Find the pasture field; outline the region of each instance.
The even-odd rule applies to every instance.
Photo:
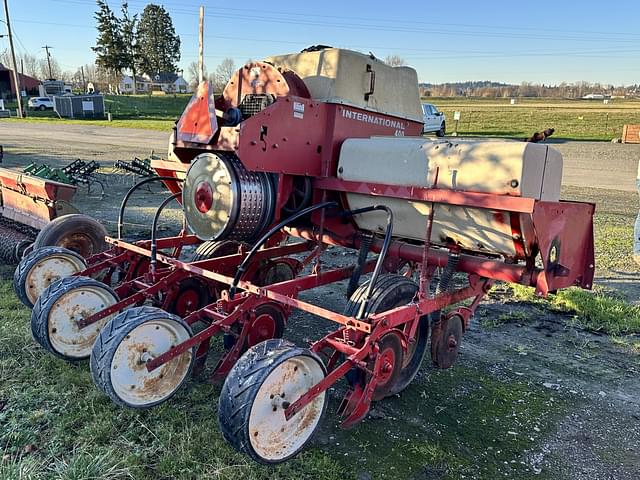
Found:
[[[552,127],[556,129],[555,138],[569,140],[596,140],[607,141],[621,136],[623,124],[640,124],[640,100],[613,99],[607,106],[602,101],[570,100],[547,98],[535,99],[519,98],[516,105],[510,105],[510,99],[451,97],[424,97],[422,101],[434,104],[446,114],[448,135],[455,130],[454,111],[461,111],[461,118],[457,129],[459,136],[484,136],[518,138],[529,137],[533,132]],[[59,120],[53,112],[29,112],[29,118],[21,121],[38,122],[61,122],[170,131],[174,123],[188,102],[190,95],[145,96],[106,95],[105,100],[106,111],[112,113],[113,121],[75,119]]]
[[[458,134],[462,136],[491,136],[517,138],[521,139],[530,136],[535,132],[551,127],[556,128],[553,138],[569,140],[608,140],[621,137],[623,125],[640,123],[640,100],[613,99],[609,105],[599,101],[550,99],[532,99],[518,98],[516,105],[510,105],[510,99],[490,99],[455,97],[439,98],[423,98],[423,101],[434,104],[445,113],[447,120],[447,134],[451,134],[455,129],[454,112],[458,111],[462,114],[458,126]]]

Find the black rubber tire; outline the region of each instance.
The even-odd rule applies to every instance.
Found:
[[[445,122],[443,122],[440,129],[436,132],[436,136],[439,137],[444,137],[446,133],[446,126]]]
[[[249,349],[235,364],[226,378],[219,397],[218,415],[220,428],[224,437],[236,450],[247,455],[257,462],[264,464],[275,464],[283,462],[297,455],[313,437],[313,432],[305,443],[289,456],[276,461],[268,460],[257,454],[251,445],[249,434],[249,418],[255,397],[264,381],[277,366],[290,358],[300,356],[308,356],[317,361],[326,376],[326,369],[322,361],[310,350],[296,346],[287,340],[279,339],[271,339],[260,343]],[[320,416],[324,414],[328,401],[326,396]]]
[[[85,258],[104,251],[108,248],[105,238],[108,234],[104,226],[95,219],[86,215],[80,214],[70,214],[56,218],[44,227],[37,236],[34,243],[34,250],[47,246],[63,246],[77,252]],[[66,239],[64,238],[70,234],[80,236],[82,241]]]
[[[193,262],[211,259],[223,256],[231,255],[237,253],[240,243],[240,242],[234,240],[212,241],[206,241],[198,246],[194,252],[190,261]]]
[[[27,288],[26,284],[27,278],[31,270],[36,264],[49,255],[61,253],[75,258],[86,266],[85,260],[77,253],[62,247],[44,247],[37,250],[33,250],[22,259],[14,272],[13,281],[13,285],[16,295],[24,305],[29,308],[33,308],[33,304],[29,299],[27,295]]]
[[[373,314],[392,309],[396,307],[410,303],[418,291],[418,285],[412,280],[399,274],[386,274],[379,277],[373,290],[370,302],[365,314]],[[409,363],[402,369],[396,382],[388,395],[396,394],[407,388],[418,373],[428,348],[429,325],[429,316],[425,315],[420,320],[416,334],[416,343],[413,355]],[[369,279],[354,292],[345,308],[344,315],[355,316],[365,295],[369,284]],[[359,370],[349,372],[347,379],[351,382],[356,381],[357,375],[363,373]]]
[[[91,286],[102,289],[113,295],[115,301],[118,301],[118,296],[112,288],[90,277],[78,276],[64,278],[51,284],[42,294],[34,306],[31,317],[31,329],[33,337],[43,348],[59,358],[68,361],[77,361],[86,359],[89,356],[77,357],[70,357],[56,350],[50,341],[48,320],[51,308],[56,304],[63,295],[74,289],[86,286]]]
[[[180,385],[168,396],[158,401],[144,405],[135,405],[125,401],[119,397],[113,387],[109,373],[111,370],[113,358],[120,343],[132,330],[148,321],[156,319],[160,316],[172,318],[183,326],[192,337],[193,332],[190,326],[177,316],[172,315],[161,309],[155,307],[143,306],[141,307],[134,307],[123,311],[107,323],[96,340],[90,358],[90,370],[93,381],[97,388],[108,396],[116,404],[120,406],[137,409],[150,408],[168,400],[179,390],[191,373],[195,358],[195,346],[192,352],[192,359],[188,371]]]
[[[40,105],[38,108],[39,111],[44,111],[46,110],[46,106],[44,105]]]

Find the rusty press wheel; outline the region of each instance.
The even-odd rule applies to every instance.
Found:
[[[318,426],[326,406],[326,392],[322,392],[308,405],[287,421],[283,413],[290,403],[299,398],[325,377],[326,370],[321,360],[308,349],[298,347],[287,341],[276,339],[265,341],[249,349],[236,363],[225,380],[219,399],[219,423],[224,437],[235,449],[248,455],[255,461],[265,464],[271,464],[283,462],[299,453],[310,439]]]
[[[402,356],[401,367],[400,371],[395,374],[395,381],[389,386],[376,391],[374,398],[387,396],[401,392],[413,381],[420,368],[427,349],[429,330],[429,316],[425,315],[420,320],[416,333],[414,341],[409,343],[406,353]],[[366,314],[372,314],[386,311],[411,302],[416,294],[418,287],[414,281],[402,275],[396,274],[386,274],[379,277],[372,294]],[[365,281],[352,295],[345,309],[344,314],[350,316],[355,316],[366,293],[370,281]],[[365,381],[360,370],[350,373],[348,377],[350,382],[359,381]]]
[[[33,251],[23,258],[14,272],[13,283],[14,290],[17,296],[25,306],[31,308],[45,289],[58,280],[71,276],[86,269],[86,262],[80,255],[73,251],[60,247],[45,247]]]
[[[111,398],[115,404],[132,408],[148,408],[168,400],[183,384],[191,371],[195,357],[195,349],[190,349],[150,372],[146,369],[146,362],[167,351],[172,347],[189,339],[193,335],[190,326],[177,317],[158,308],[145,306],[132,308],[122,312],[114,318],[103,328],[94,345],[91,355],[90,367],[93,380],[97,387]]]
[[[463,320],[459,315],[454,315],[443,319],[438,322],[434,323],[431,341],[431,349],[432,361],[437,368],[444,369],[450,368],[456,362],[463,334]]]
[[[34,246],[34,250],[47,246],[57,246],[66,248],[75,252],[86,258],[106,250],[107,246],[105,238],[108,234],[104,226],[95,219],[86,215],[80,214],[69,214],[57,218],[52,221],[43,228],[35,239]]]
[[[84,359],[89,357],[93,344],[102,326],[112,318],[113,314],[83,328],[78,327],[78,321],[86,318],[117,303],[118,298],[115,292],[108,286],[92,278],[80,276],[75,276],[62,279],[48,287],[38,299],[32,311],[31,326],[33,337],[42,347],[60,358],[71,361]]]

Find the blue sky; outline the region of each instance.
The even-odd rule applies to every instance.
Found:
[[[168,0],[160,2],[170,13],[182,42],[182,69],[197,58],[198,5],[205,5],[205,63],[211,72],[222,58],[231,57],[239,64],[273,54],[296,52],[309,45],[320,43],[374,53],[378,58],[397,53],[417,70],[420,81],[436,83],[448,81],[491,80],[518,83],[525,81],[544,83],[586,81],[616,84],[640,83],[640,2],[636,0],[607,3],[587,0],[579,2],[449,1],[313,1],[237,2],[205,0]],[[64,69],[75,71],[81,64],[94,62],[90,47],[94,45],[96,34],[93,15],[96,8],[94,0],[8,0],[19,52],[25,51],[44,58],[43,44],[53,45],[52,53]],[[129,0],[131,12],[142,11],[147,0]],[[119,10],[120,0],[108,0],[112,8]],[[0,51],[6,47],[6,38],[0,38]]]

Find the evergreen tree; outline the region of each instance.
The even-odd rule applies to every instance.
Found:
[[[105,0],[97,0],[98,10],[94,17],[97,23],[98,36],[96,40],[96,46],[91,48],[96,54],[96,65],[109,72],[117,78],[121,72],[126,66],[126,55],[123,55],[124,50],[124,45],[121,30],[121,22],[114,14]]]
[[[141,56],[137,39],[137,31],[138,17],[135,13],[132,17],[128,10],[128,3],[126,2],[122,4],[122,17],[120,21],[121,29],[121,33],[123,44],[123,63],[125,67],[131,70],[134,81],[133,82],[133,94],[136,94],[136,75]]]
[[[137,39],[140,55],[139,68],[150,77],[160,72],[175,72],[180,58],[180,38],[176,34],[171,18],[164,7],[149,3],[144,9],[137,27]]]

